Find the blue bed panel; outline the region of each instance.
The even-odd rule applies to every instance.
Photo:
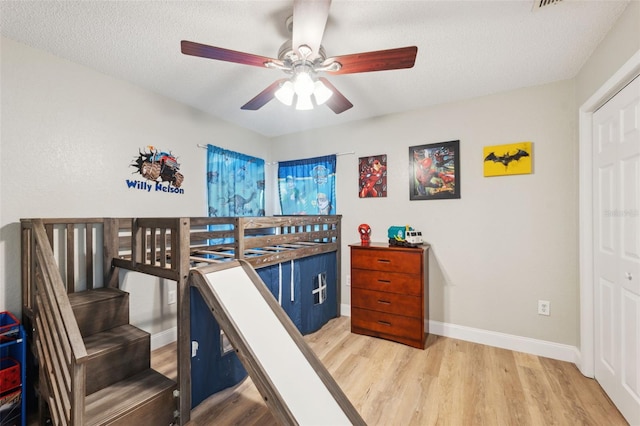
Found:
[[[291,296],[291,291],[292,267],[291,262],[285,262],[283,263],[269,266],[257,269],[256,271],[272,294],[276,300],[280,302],[281,307],[296,326],[300,330],[302,326],[302,307],[299,286],[294,285],[293,298]],[[300,272],[294,265],[293,272],[293,283],[300,283]]]
[[[295,267],[299,273],[300,280],[297,286],[300,292],[301,302],[301,325],[300,330],[303,335],[315,332],[331,319],[337,317],[337,271],[336,252],[331,252],[301,259],[297,261]]]
[[[220,338],[220,328],[198,290],[191,286],[191,310],[190,314],[191,322],[191,338],[192,346],[191,371],[192,403],[190,407],[194,408],[211,395],[222,390],[235,385],[242,381],[248,375],[236,354],[233,350],[223,355]],[[193,349],[194,341],[197,346],[194,357]]]

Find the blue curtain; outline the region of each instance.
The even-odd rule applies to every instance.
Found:
[[[283,215],[301,215],[336,214],[335,183],[336,155],[319,157],[292,161],[280,162],[278,169],[278,182],[281,210]]]
[[[207,144],[207,177],[208,199],[208,215],[214,217],[259,216],[265,216],[264,203],[265,173],[265,164],[263,159],[258,158],[227,150]]]

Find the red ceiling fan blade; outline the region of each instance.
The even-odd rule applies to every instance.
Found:
[[[326,105],[331,109],[337,114],[339,114],[353,107],[353,104],[340,92],[324,77],[320,77],[319,80],[328,88],[333,92],[333,95],[326,101]]]
[[[183,54],[224,61],[254,66],[265,67],[265,63],[272,62],[272,63],[281,64],[281,61],[275,59],[247,53],[211,46],[184,40],[181,43],[181,50]]]
[[[244,105],[240,109],[247,110],[257,110],[273,99],[275,97],[275,93],[283,82],[287,81],[287,79],[281,79],[276,81],[269,86]]]
[[[294,0],[292,38],[292,47],[296,53],[300,45],[306,45],[310,47],[312,52],[308,59],[313,60],[316,56],[320,47],[328,17],[331,0]]]
[[[412,68],[414,65],[417,53],[417,47],[413,46],[400,48],[360,53],[329,58],[324,63],[338,62],[343,66],[337,71],[326,71],[334,75],[356,73],[399,69]]]

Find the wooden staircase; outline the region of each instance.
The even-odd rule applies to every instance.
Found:
[[[129,294],[121,290],[113,288],[99,288],[69,294],[69,300],[86,348],[87,356],[85,375],[85,405],[83,425],[170,425],[174,423],[174,412],[177,408],[174,392],[177,383],[150,368],[150,334],[129,324]]]

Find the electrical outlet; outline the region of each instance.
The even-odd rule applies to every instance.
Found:
[[[168,304],[173,304],[177,303],[177,294],[176,290],[169,290],[168,293]]]
[[[541,315],[549,316],[550,314],[550,301],[540,300],[538,302],[538,314]]]
[[[352,275],[348,274],[346,276],[346,285],[349,286],[351,285],[351,276]]]

